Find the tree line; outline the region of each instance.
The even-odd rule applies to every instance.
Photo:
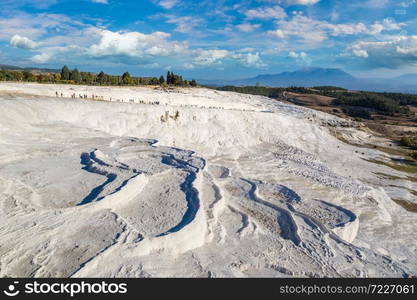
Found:
[[[180,76],[168,70],[166,77],[162,75],[159,77],[137,77],[131,76],[129,72],[125,72],[120,76],[107,74],[103,72],[98,73],[86,72],[80,72],[77,68],[70,70],[68,66],[64,66],[59,73],[38,73],[36,74],[26,70],[24,71],[6,70],[4,69],[0,70],[0,81],[21,81],[28,82],[51,83],[85,84],[88,85],[109,85],[113,86],[128,85],[145,85],[174,86],[193,87],[197,86],[197,82],[194,80],[185,80]]]
[[[292,86],[290,87],[267,87],[258,85],[256,86],[228,86],[218,87],[215,89],[226,91],[232,91],[242,93],[266,96],[272,98],[278,98],[282,96],[284,92],[292,92],[300,94],[314,94],[321,95],[333,98],[332,105],[344,107],[347,113],[354,117],[371,118],[370,109],[386,115],[402,114],[406,115],[410,114],[410,110],[406,105],[417,105],[417,95],[413,94],[369,92],[363,91],[349,91],[343,88],[332,86],[326,86],[309,88]]]
[[[409,108],[406,105],[406,103],[402,103],[394,96],[390,96],[387,94],[376,93],[370,92],[362,92],[352,93],[344,92],[342,93],[338,93],[334,96],[337,96],[333,103],[333,104],[337,105],[350,106],[357,106],[369,108],[373,109],[383,114],[389,115],[400,114],[409,114],[410,112]]]

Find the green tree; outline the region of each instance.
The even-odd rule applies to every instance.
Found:
[[[159,79],[159,84],[162,85],[165,83],[165,78],[161,75]]]
[[[197,83],[193,78],[190,82],[190,86],[195,87],[197,86]]]
[[[159,83],[159,79],[156,77],[152,77],[149,82],[150,85],[158,85]]]
[[[166,79],[166,83],[169,84],[173,84],[173,72],[172,74],[169,70],[167,73]]]
[[[119,77],[117,76],[110,76],[109,81],[110,84],[113,85],[118,85],[119,83]]]
[[[69,80],[70,78],[70,72],[69,68],[66,65],[62,68],[61,73],[61,80]]]
[[[85,73],[82,72],[81,75],[82,78],[84,83],[91,85],[89,84],[93,84],[95,77],[92,73],[89,72]]]
[[[26,70],[24,71],[23,72],[23,80],[25,81],[29,81],[29,78],[30,80],[32,73]]]
[[[76,67],[75,69],[71,71],[70,78],[70,80],[72,80],[78,83],[79,83],[83,80],[82,79],[81,75],[78,69]]]
[[[106,76],[104,72],[102,70],[97,76],[96,80],[98,83],[103,84],[106,82]]]
[[[122,76],[122,82],[124,85],[128,85],[131,84],[132,80],[130,75],[129,72],[125,72]]]

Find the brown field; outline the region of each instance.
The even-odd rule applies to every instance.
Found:
[[[388,116],[372,112],[372,120],[361,119],[361,122],[374,132],[382,136],[395,140],[397,140],[403,136],[417,136],[417,107],[415,106],[409,105],[410,111],[414,113],[413,115],[409,116],[400,115]],[[289,92],[287,92],[284,98],[280,100],[302,106],[328,113],[347,119],[356,119],[346,114],[343,110],[344,106],[336,106],[331,103],[334,98],[313,94],[300,94]]]

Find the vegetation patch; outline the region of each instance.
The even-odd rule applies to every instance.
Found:
[[[398,171],[409,173],[417,173],[417,163],[413,161],[407,160],[403,160],[403,163],[399,164],[392,163],[386,162],[380,160],[374,159],[365,159],[366,161],[377,164],[382,165],[389,167]]]
[[[394,202],[401,206],[405,209],[410,212],[417,213],[417,203],[416,203],[409,201],[401,199],[392,199]]]
[[[348,92],[341,93],[334,95],[336,99],[333,102],[334,105],[354,106],[371,108],[388,115],[394,115],[395,113],[406,114],[410,113],[409,108],[403,104],[395,97],[390,97],[387,95],[379,93],[363,92],[354,93]],[[415,100],[417,101],[417,96]]]
[[[368,109],[360,107],[344,107],[346,108],[342,108],[342,111],[348,115],[352,117],[357,119],[359,121],[363,121],[360,119],[366,119],[371,120],[372,118],[372,116]]]
[[[384,173],[377,172],[373,174],[381,177],[385,179],[392,180],[403,180],[413,182],[417,182],[417,178],[412,176],[401,177]]]
[[[402,146],[410,148],[414,150],[417,150],[417,138],[413,137],[408,137],[402,137],[399,142]]]

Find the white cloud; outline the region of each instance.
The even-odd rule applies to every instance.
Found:
[[[193,63],[199,65],[207,65],[220,64],[222,63],[222,59],[226,58],[230,56],[231,52],[227,50],[221,50],[217,49],[211,50],[206,50],[199,49],[194,52],[198,55],[193,59]]]
[[[247,53],[241,57],[240,60],[240,61],[244,66],[249,67],[262,68],[266,67],[266,65],[262,60],[259,55],[259,53]]]
[[[43,52],[45,53],[38,54],[32,57],[31,60],[36,63],[42,64],[46,63],[51,60],[52,56],[53,57],[52,53],[48,52]]]
[[[236,25],[236,27],[239,31],[244,32],[251,32],[259,28],[260,26],[260,24],[255,24],[245,23],[241,23],[243,24]]]
[[[176,5],[179,1],[177,0],[162,0],[158,2],[158,6],[159,5],[164,8],[166,9],[170,9]]]
[[[175,31],[183,33],[190,33],[196,27],[202,24],[202,19],[194,17],[187,16],[179,17],[171,15],[164,15],[167,19],[167,23],[176,25]]]
[[[85,47],[95,43],[98,43],[101,38],[102,29],[95,27],[91,26],[91,27],[82,28],[78,29],[74,29],[64,34],[65,35],[61,34],[50,36],[44,39],[43,42],[46,45],[52,46],[67,45],[75,44],[81,47]]]
[[[92,2],[97,3],[104,4],[108,4],[108,0],[91,0]]]
[[[368,58],[369,56],[368,52],[366,50],[356,49],[352,49],[352,52],[355,56],[364,58]]]
[[[308,57],[307,53],[303,52],[299,52],[291,51],[288,53],[288,57],[296,60],[297,65],[310,65],[312,61],[311,58]]]
[[[362,8],[363,7],[376,8],[382,8],[386,7],[390,4],[390,0],[366,0],[368,1],[364,1],[364,3],[361,3]]]
[[[278,29],[269,32],[267,33],[280,39],[285,39],[292,36],[297,38],[305,43],[312,44],[323,42],[330,36],[336,37],[340,36],[364,34],[365,35],[375,35],[385,31],[393,31],[401,29],[405,24],[396,22],[390,19],[385,19],[381,22],[376,22],[368,27],[364,23],[333,24],[326,21],[316,20],[310,18],[296,13],[291,20],[278,20],[277,25]]]
[[[258,1],[274,3],[279,3],[287,5],[307,5],[307,6],[316,4],[317,3],[321,1],[319,0],[258,0]],[[379,1],[381,0],[376,0]]]
[[[221,50],[223,49],[207,50],[198,49],[193,51],[197,55],[193,61],[193,65],[207,66],[216,65],[222,65],[224,61],[228,60],[232,60],[237,62],[241,65],[246,67],[263,68],[266,66],[263,62],[259,54],[250,52],[243,53],[245,49],[242,49],[237,51]]]
[[[1,0],[2,9],[3,7],[7,8],[12,9],[18,8],[24,6],[29,6],[34,7],[38,9],[45,9],[57,3],[57,0],[35,0],[37,1],[31,0]]]
[[[286,33],[282,30],[280,29],[276,29],[278,30],[268,31],[268,34],[272,35],[270,36],[274,36],[280,39],[284,39],[286,37]]]
[[[292,51],[290,51],[288,55],[290,58],[294,58],[305,57],[307,56],[305,52],[301,52],[299,53]]]
[[[67,37],[59,35],[42,40],[42,43],[37,43],[25,37],[15,36],[11,41],[12,46],[30,48],[34,53],[31,61],[41,64],[56,62],[67,63],[69,58],[75,62],[87,62],[94,65],[94,58],[101,63],[135,64],[139,63],[143,66],[155,67],[157,63],[168,59],[184,69],[193,69],[199,67],[213,67],[220,68],[226,63],[237,63],[243,66],[261,68],[265,66],[259,54],[250,48],[246,48],[238,50],[214,49],[191,49],[187,42],[172,40],[170,33],[158,32],[147,34],[139,32],[115,32],[95,27],[87,27],[81,30],[76,30]],[[162,69],[164,65],[158,64]]]
[[[285,39],[292,36],[298,37],[301,40],[306,43],[316,43],[321,42],[327,39],[327,31],[325,27],[330,23],[314,20],[309,18],[302,15],[297,14],[290,20],[280,20],[277,22],[278,28],[277,30],[267,32],[271,35],[281,39]]]
[[[408,7],[412,6],[417,3],[417,1],[415,0],[406,0],[408,1],[404,1],[400,3],[400,7],[401,6],[405,8],[409,8]]]
[[[5,40],[9,41],[12,36],[17,35],[24,36],[30,39],[37,39],[47,34],[53,35],[59,34],[63,36],[67,35],[75,31],[86,28],[90,26],[64,15],[58,14],[48,14],[42,13],[33,15],[21,13],[7,18],[0,18],[0,40]]]
[[[287,15],[285,11],[282,7],[278,6],[273,6],[275,7],[261,7],[256,9],[252,9],[244,11],[243,14],[249,19],[282,19],[286,17]]]
[[[191,70],[195,68],[195,66],[191,63],[184,63],[183,66],[183,68],[187,70]]]
[[[402,27],[406,25],[403,23],[396,23],[394,20],[390,19],[386,18],[388,19],[385,19],[381,22],[376,22],[370,26],[368,30],[369,34],[373,35],[377,35],[384,31],[390,31],[401,30]]]
[[[36,48],[39,44],[40,43],[35,42],[30,39],[26,37],[21,36],[16,34],[11,38],[10,43],[11,46],[17,48],[28,49],[32,49]]]
[[[313,5],[319,2],[321,0],[286,0],[282,1],[289,5]]]
[[[173,41],[169,41],[170,34],[162,32],[156,32],[149,34],[145,34],[138,32],[114,32],[107,30],[103,30],[100,32],[101,38],[98,44],[95,44],[88,48],[88,53],[94,57],[113,56],[145,57],[148,56],[166,56],[173,55],[185,52],[189,46],[186,43]]]
[[[396,68],[409,65],[417,65],[417,35],[412,36],[399,36],[392,39],[393,40],[379,42],[359,41],[349,46],[346,50],[345,55],[350,55],[354,57],[361,58],[369,64],[375,67],[379,67]]]
[[[38,54],[34,55],[31,59],[34,63],[44,64],[53,61],[66,61],[69,54],[74,59],[78,58],[85,54],[85,49],[79,47],[74,45],[71,45],[63,47],[48,47],[42,48],[37,50]]]

